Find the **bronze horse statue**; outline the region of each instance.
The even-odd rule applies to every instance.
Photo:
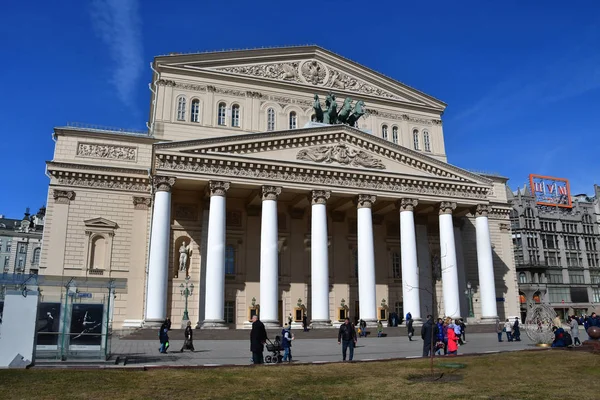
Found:
[[[344,102],[340,112],[339,111],[338,118],[337,118],[339,123],[346,123],[347,119],[350,115],[351,109],[352,111],[352,99],[348,97],[344,99]]]
[[[356,122],[365,112],[364,105],[364,101],[360,100],[355,104],[354,109],[352,113],[348,118],[346,122],[349,126],[354,126]]]
[[[336,124],[340,123],[354,126],[357,120],[365,113],[364,108],[364,102],[361,100],[357,102],[353,109],[351,97],[345,98],[343,105],[339,114],[337,111],[337,104],[335,95],[331,92],[327,95],[325,103],[326,108],[322,109],[317,93],[314,96],[313,108],[315,112],[315,121],[320,123],[331,124]]]

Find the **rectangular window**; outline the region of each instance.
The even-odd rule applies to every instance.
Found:
[[[9,264],[9,256],[5,256],[4,261],[4,267],[5,269],[8,268]]]
[[[600,284],[600,271],[590,271],[590,276],[592,285],[593,284]]]
[[[25,243],[19,243],[18,246],[18,253],[21,254],[26,254],[27,252],[27,244]]]
[[[589,301],[587,288],[583,287],[571,287],[570,290],[571,301],[575,303],[586,303]]]
[[[234,323],[235,319],[235,313],[234,315],[235,309],[235,301],[225,301],[224,304],[224,319],[226,323]]]
[[[6,247],[6,252],[10,252],[11,251],[12,243],[11,241],[8,241]]]
[[[600,288],[593,288],[593,302],[595,303],[599,303],[600,301]]]
[[[236,254],[235,247],[232,245],[228,245],[226,246],[225,257],[225,274],[228,275],[234,275],[235,273],[235,258]]]
[[[582,271],[570,271],[569,274],[569,280],[571,284],[584,284],[584,275]]]
[[[549,297],[549,301],[552,303],[563,303],[561,302],[570,303],[571,301],[571,297],[569,288],[563,288],[549,287],[548,289]]]
[[[555,284],[563,283],[563,277],[562,272],[554,271],[550,272],[550,270],[547,274],[547,277],[548,283]]]
[[[391,255],[392,259],[392,264],[393,278],[396,279],[401,279],[402,275],[401,274],[401,257],[399,253],[394,251]]]

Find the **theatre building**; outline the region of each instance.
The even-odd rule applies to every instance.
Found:
[[[505,177],[476,174],[447,163],[442,118],[444,102],[317,46],[158,56],[153,61],[148,132],[141,133],[77,126],[54,128],[55,150],[53,160],[46,163],[50,182],[39,275],[64,278],[126,281],[126,289],[117,293],[111,315],[114,328],[152,326],[170,316],[176,327],[182,320],[187,298],[189,320],[203,328],[245,328],[255,312],[267,326],[281,325],[291,317],[297,325],[305,313],[314,328],[336,325],[345,316],[372,324],[394,312],[423,320],[428,313],[466,318],[475,323],[519,314],[519,302]],[[182,289],[194,285],[188,298]]]

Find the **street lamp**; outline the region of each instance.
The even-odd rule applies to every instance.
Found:
[[[194,286],[193,283],[189,282],[190,278],[189,276],[185,278],[185,286],[183,282],[180,285],[180,290],[181,294],[185,299],[185,307],[183,316],[183,320],[189,320],[188,309],[188,297],[192,294]]]
[[[469,317],[472,318],[474,317],[473,306],[473,293],[474,291],[470,282],[467,282],[467,288],[464,293],[468,299],[469,303]]]

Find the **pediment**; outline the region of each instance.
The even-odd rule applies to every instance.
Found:
[[[92,219],[84,220],[84,225],[85,223],[86,228],[94,228],[111,229],[113,230],[118,228],[118,224],[117,223],[101,217],[97,217]]]
[[[488,187],[492,184],[489,179],[459,168],[426,155],[398,145],[345,125],[328,126],[266,133],[238,135],[226,138],[218,138],[156,144],[156,155],[165,162],[172,157],[181,158],[194,155],[245,163],[249,165],[275,164],[288,167],[301,168],[308,167],[331,171],[333,173],[349,173],[358,174],[371,173],[386,177],[400,177],[404,179],[422,179],[459,184],[474,184]]]
[[[366,98],[375,98],[410,103],[444,110],[445,106],[443,102],[361,65],[316,46],[307,46],[294,48],[266,49],[200,54],[181,56],[161,60],[162,66],[182,69],[207,71],[219,74],[278,82],[304,86],[320,92],[330,90],[342,95],[352,96],[357,99]]]

